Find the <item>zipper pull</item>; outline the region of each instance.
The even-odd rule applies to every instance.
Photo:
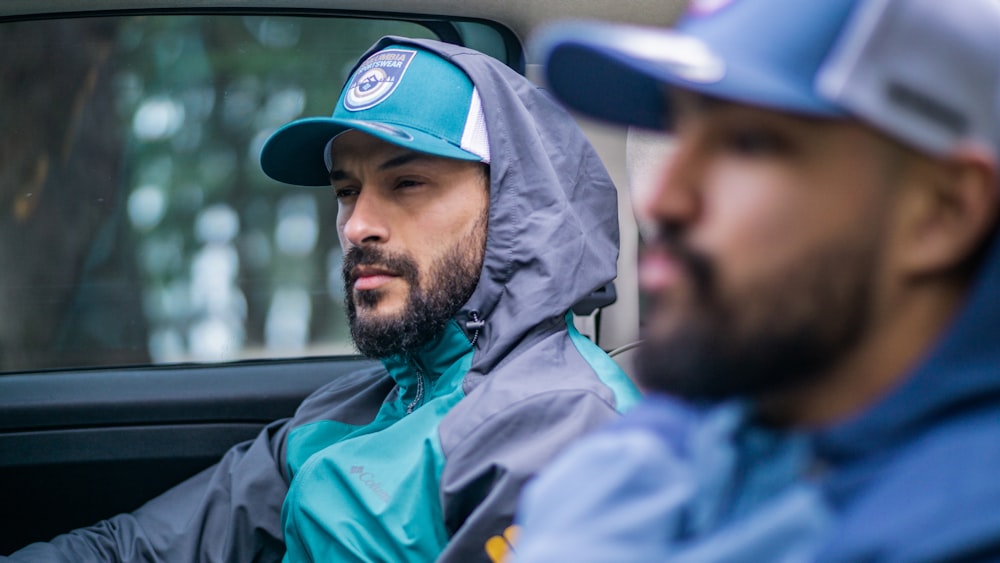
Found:
[[[417,374],[417,388],[415,397],[411,403],[407,406],[406,413],[411,415],[415,409],[422,403],[424,392],[424,377],[422,371],[414,365],[413,367]]]
[[[485,320],[481,320],[479,317],[479,312],[475,310],[469,312],[470,320],[465,322],[465,327],[468,331],[472,331],[473,335],[470,342],[473,347],[476,345],[480,331],[485,325]]]

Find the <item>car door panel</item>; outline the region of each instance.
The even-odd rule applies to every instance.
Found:
[[[61,533],[140,506],[143,502],[217,461],[232,445],[253,438],[269,422],[292,415],[300,402],[313,390],[342,375],[373,364],[369,359],[340,358],[239,363],[215,366],[185,366],[25,374],[0,377],[0,496],[5,525],[0,532],[0,553],[8,553],[32,541],[43,541]]]

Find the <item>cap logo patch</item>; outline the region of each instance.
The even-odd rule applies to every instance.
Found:
[[[350,111],[359,111],[371,108],[386,100],[398,86],[404,74],[416,54],[415,50],[395,49],[385,49],[372,55],[361,64],[355,72],[344,99],[343,106]]]

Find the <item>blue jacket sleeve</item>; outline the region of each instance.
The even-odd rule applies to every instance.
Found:
[[[603,562],[657,561],[669,559],[668,536],[677,526],[680,509],[692,494],[689,468],[679,463],[651,436],[640,432],[624,433],[603,432],[571,448],[527,487],[518,510],[517,522],[521,530],[514,548],[514,561],[521,563],[556,561]]]
[[[796,481],[805,454],[800,441],[775,438],[743,430],[740,411],[727,407],[694,417],[685,416],[672,404],[652,404],[650,400],[628,416],[626,423],[590,437],[567,451],[526,488],[517,517],[522,529],[514,548],[516,563],[553,561],[642,563],[646,561],[701,562],[813,561],[817,545],[830,526],[829,513],[817,488]]]
[[[287,422],[279,421],[265,428],[256,439],[235,446],[216,464],[150,501],[132,513],[118,515],[91,526],[58,536],[47,543],[32,544],[1,560],[38,563],[43,562],[87,563],[94,562],[160,562],[279,561],[284,553],[280,515],[287,484],[281,465],[281,452]]]

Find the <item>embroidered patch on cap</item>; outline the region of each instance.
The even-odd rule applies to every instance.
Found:
[[[393,49],[385,49],[371,56],[357,69],[345,95],[343,104],[348,111],[359,111],[371,108],[387,99],[397,87],[411,62],[416,54],[415,50]]]

